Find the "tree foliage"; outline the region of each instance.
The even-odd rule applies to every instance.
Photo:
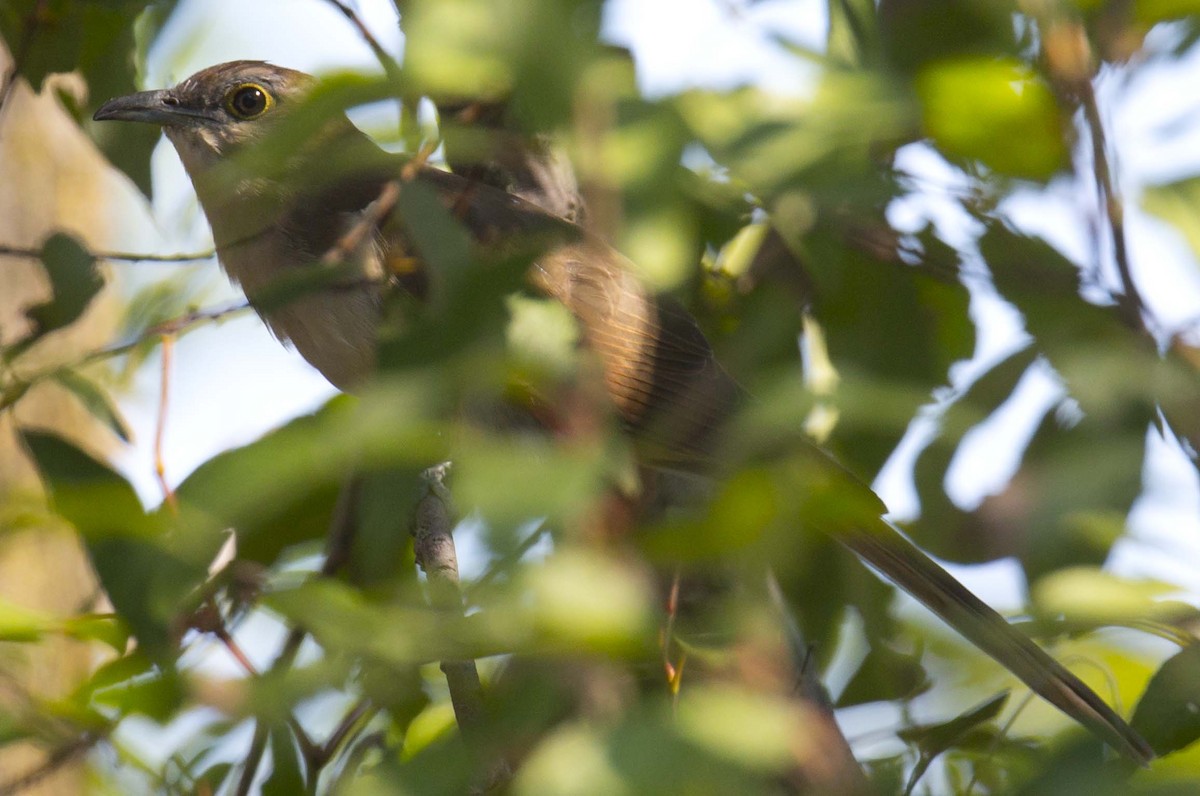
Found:
[[[521,289],[527,262],[479,262],[464,252],[453,219],[410,197],[402,208],[442,257],[440,293],[423,307],[402,307],[382,344],[384,370],[371,386],[201,464],[158,508],[145,509],[123,474],[49,433],[23,430],[57,516],[77,529],[114,610],[106,614],[51,618],[0,605],[0,636],[8,647],[62,632],[108,647],[89,683],[39,716],[0,716],[0,741],[33,738],[53,747],[95,742],[98,788],[208,793],[456,793],[497,783],[517,793],[757,793],[823,787],[822,722],[794,682],[826,678],[856,758],[878,792],[1049,792],[1065,781],[1119,794],[1197,787],[1194,609],[1168,585],[1127,579],[1102,569],[1142,492],[1148,434],[1196,455],[1199,340],[1191,329],[1164,328],[1141,295],[1160,281],[1153,262],[1129,263],[1117,190],[1093,84],[1096,73],[1190,54],[1198,26],[1180,3],[829,0],[826,50],[777,42],[814,69],[813,85],[785,95],[750,86],[645,97],[626,55],[602,44],[599,0],[395,0],[407,41],[404,61],[373,75],[334,75],[275,142],[284,158],[314,119],[379,98],[407,103],[394,142],[431,152],[443,133],[416,122],[419,97],[505,99],[518,130],[560,138],[580,176],[592,226],[697,317],[727,368],[756,399],[736,421],[740,465],[684,508],[632,521],[633,453],[595,394],[594,364],[577,348],[570,318]],[[1111,702],[1122,705],[1164,758],[1145,771],[1124,766],[980,655],[937,625],[811,528],[852,518],[858,500],[773,452],[813,437],[859,478],[871,483],[915,428],[927,438],[907,470],[921,509],[901,522],[914,541],[946,560],[975,564],[1013,556],[1028,581],[1027,628]],[[0,31],[15,56],[16,76],[39,86],[47,72],[79,70],[89,84],[91,105],[134,89],[143,54],[175,3],[12,0],[0,8]],[[119,437],[127,434],[114,401],[70,364],[25,370],[24,353],[79,317],[99,285],[94,255],[60,234],[40,251],[53,296],[28,311],[28,334],[2,350],[0,408],[10,413],[34,383],[52,378],[70,389]],[[1027,440],[1004,441],[1019,466],[995,492],[969,507],[946,491],[952,464],[1034,378],[1058,385]],[[478,541],[460,612],[431,597],[436,579],[418,576],[410,532],[432,496],[470,518],[458,532]],[[1079,262],[1012,221],[1009,199],[1062,187],[1099,198],[1098,262]],[[518,390],[552,398],[554,436],[484,431],[458,410]],[[1016,309],[1025,333],[1000,355],[962,375],[978,344],[980,303]],[[95,128],[96,144],[147,193],[152,135]],[[443,669],[476,658],[484,675],[483,713],[457,731]],[[1195,243],[1196,177],[1147,191],[1143,203]],[[970,234],[893,226],[889,209],[933,195],[954,205]],[[161,765],[146,763],[124,737],[175,721],[189,730]],[[88,359],[118,359],[186,326],[134,307],[142,332]],[[960,187],[928,186],[902,165],[915,153],[940,160]],[[1175,51],[1141,50],[1147,32],[1173,32]],[[452,460],[444,495],[426,468]],[[233,534],[237,556],[214,571],[212,563]],[[214,662],[246,659],[237,676]],[[282,625],[289,640],[263,640]]]

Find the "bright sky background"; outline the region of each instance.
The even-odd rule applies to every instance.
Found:
[[[817,50],[824,40],[824,3],[819,0],[770,0],[751,4],[732,0],[609,0],[606,17],[607,36],[635,51],[641,87],[650,95],[666,94],[691,86],[729,86],[751,82],[782,92],[804,92],[813,73],[764,35],[769,29]],[[188,335],[177,347],[165,448],[168,477],[174,483],[218,451],[245,443],[298,414],[314,409],[334,392],[322,377],[268,334],[257,319],[249,316]],[[185,0],[150,55],[146,88],[172,84],[200,68],[234,58],[256,58],[312,72],[342,68],[379,69],[371,53],[347,21],[322,0]],[[1195,123],[1196,103],[1182,105],[1180,86],[1195,86],[1200,78],[1200,52],[1143,71],[1135,81],[1111,71],[1099,80],[1099,91],[1116,154],[1117,181],[1132,201],[1146,184],[1200,173],[1200,133]],[[1114,558],[1119,571],[1168,579],[1200,595],[1200,499],[1194,470],[1173,446],[1161,444],[1147,468],[1154,486],[1133,512],[1134,539],[1120,546]],[[967,503],[1002,485],[1018,462],[1009,452],[1012,438],[1058,399],[1059,389],[1052,377],[1031,378],[1006,412],[1007,420],[979,428],[974,445],[960,456],[948,480],[953,495]],[[1152,263],[1156,281],[1142,286],[1154,310],[1173,327],[1200,315],[1200,275],[1195,258],[1175,232],[1136,210],[1132,202],[1127,220],[1134,263]],[[1007,202],[1004,209],[1024,228],[1041,233],[1078,262],[1090,262],[1095,194],[1063,179],[1047,193],[1028,192]],[[155,153],[156,207],[164,251],[193,251],[211,246],[207,228],[174,152],[164,142]],[[120,460],[148,503],[159,502],[150,453],[158,401],[158,370],[152,365],[143,369],[123,403],[138,441]],[[932,189],[919,200],[898,201],[889,214],[899,228],[915,228],[930,218],[948,242],[968,241],[972,222],[945,196]],[[973,308],[986,319],[975,364],[992,361],[1019,340],[1019,320],[982,289]],[[954,570],[1001,608],[1021,605],[1023,584],[1011,563]],[[962,179],[926,147],[915,145],[902,150],[898,163],[934,186],[952,191]],[[360,14],[385,47],[398,55],[403,47],[390,0],[359,0]],[[902,514],[914,509],[912,490],[903,477],[885,475],[878,485],[892,508]],[[211,304],[238,296],[212,262],[199,269]],[[888,471],[903,472],[929,429],[916,426]],[[136,279],[157,278],[178,266],[138,269]],[[1151,39],[1151,45],[1169,40],[1169,32]],[[968,365],[959,376],[979,369]]]

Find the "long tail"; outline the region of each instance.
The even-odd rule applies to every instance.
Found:
[[[949,573],[896,531],[880,521],[878,529],[837,534],[838,541],[876,568],[949,624],[954,629],[1011,671],[1035,692],[1089,729],[1111,746],[1144,766],[1156,756],[1148,743],[1135,731],[1090,688],[966,588]]]

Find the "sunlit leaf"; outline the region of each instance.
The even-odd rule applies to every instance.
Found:
[[[1184,238],[1196,256],[1200,258],[1200,178],[1194,177],[1167,184],[1147,187],[1143,192],[1142,205],[1145,209],[1173,226]]]
[[[1063,135],[1063,121],[1053,91],[1030,70],[1019,62],[982,59],[938,61],[926,67],[917,78],[917,89],[922,101],[925,129],[941,149],[950,156],[979,161],[1001,174],[1032,179],[1047,180],[1066,165],[1068,152]]]
[[[645,643],[651,628],[651,596],[645,582],[615,562],[574,552],[557,553],[542,566],[527,573],[535,626],[551,646],[566,649],[593,649],[614,652],[636,649]]]

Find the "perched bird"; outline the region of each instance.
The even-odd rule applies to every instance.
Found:
[[[340,113],[323,121],[301,145],[267,168],[240,157],[297,107],[315,84],[312,76],[260,62],[236,61],[205,69],[171,88],[111,99],[96,112],[95,119],[150,122],[161,126],[183,162],[210,223],[220,261],[280,339],[287,340],[337,387],[351,391],[372,373],[382,292],[396,272],[392,260],[425,262],[394,214],[395,192],[410,184],[435,194],[479,246],[537,246],[529,278],[533,287],[562,302],[577,319],[584,343],[596,353],[613,406],[641,444],[647,465],[719,472],[712,460],[716,433],[744,399],[740,390],[715,360],[708,342],[690,316],[639,285],[621,254],[561,216],[549,212],[513,193],[383,152]],[[1132,760],[1144,763],[1155,755],[1147,743],[1089,688],[881,519],[883,505],[868,488],[814,447],[803,454],[803,461],[854,489],[864,510],[827,532],[913,596],[1053,704]],[[279,300],[278,284],[335,262],[338,267],[336,280]]]

